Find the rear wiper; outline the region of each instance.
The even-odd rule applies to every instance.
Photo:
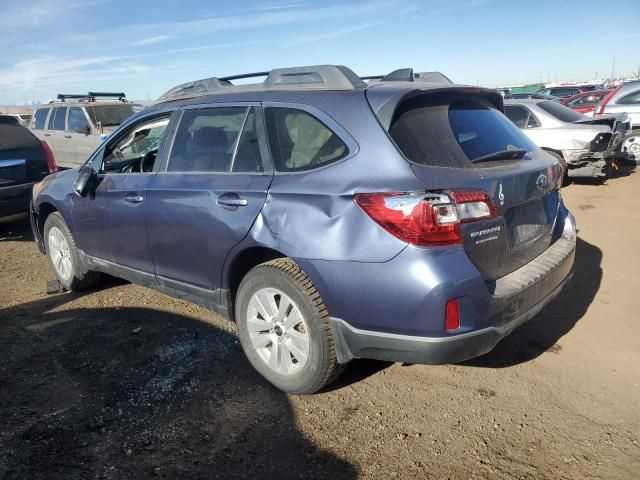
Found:
[[[528,151],[521,149],[508,149],[495,152],[478,157],[472,160],[472,163],[478,163],[490,161],[504,160],[517,159],[521,159]]]

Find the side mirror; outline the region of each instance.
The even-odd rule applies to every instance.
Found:
[[[93,190],[97,182],[97,175],[95,171],[88,165],[86,165],[81,168],[78,176],[75,182],[74,186],[74,190],[75,194],[81,197],[85,197],[87,194]]]

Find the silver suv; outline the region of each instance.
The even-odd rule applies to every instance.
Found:
[[[635,164],[640,165],[640,80],[624,83],[618,86],[597,105],[594,111],[594,117],[598,119],[598,116],[623,112],[627,113],[631,122],[632,131],[624,140],[621,145],[621,152],[628,154],[628,159],[633,160]]]
[[[90,92],[85,95],[58,94],[58,99],[40,107],[36,110],[31,120],[30,127],[35,135],[48,143],[53,151],[57,164],[64,168],[72,168],[83,164],[100,142],[121,124],[125,120],[142,107],[126,100],[124,93],[112,93]]]

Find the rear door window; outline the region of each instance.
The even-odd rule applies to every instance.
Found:
[[[183,115],[174,140],[167,170],[177,172],[215,172],[219,173],[238,172],[263,172],[256,127],[256,113],[254,107],[234,106],[186,110]]]
[[[288,172],[311,170],[340,160],[346,157],[349,152],[348,147],[337,134],[316,117],[305,111],[293,108],[269,107],[265,109],[265,116],[270,150],[277,171]]]
[[[529,116],[529,112],[524,107],[512,105],[505,105],[505,115],[519,128],[526,128]]]
[[[37,110],[34,116],[34,120],[33,127],[35,129],[44,129],[46,120],[50,109],[46,108],[42,108]]]
[[[636,91],[623,97],[619,100],[617,102],[618,104],[633,105],[640,104],[640,90]]]
[[[49,130],[65,130],[65,124],[67,109],[67,107],[58,107],[53,110],[51,117],[49,121]]]
[[[398,147],[410,161],[422,165],[459,168],[471,167],[474,160],[480,157],[507,150],[523,150],[530,152],[538,149],[513,123],[487,100],[477,97],[463,97],[451,95],[427,95],[417,97],[402,104],[396,113],[389,132]]]

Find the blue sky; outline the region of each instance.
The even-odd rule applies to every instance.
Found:
[[[616,75],[628,75],[640,68],[640,29],[640,0],[619,0],[605,7],[603,1],[413,0],[326,1],[282,0],[222,1],[182,0],[0,0],[0,33],[3,47],[0,59],[0,104],[50,99],[60,92],[82,93],[91,90],[122,90],[135,99],[155,98],[176,84],[201,78],[264,70],[276,67],[330,63],[347,65],[361,75],[385,73],[397,68],[412,66],[418,71],[440,70],[459,83],[498,85],[557,80],[581,80],[610,75],[614,55]]]

